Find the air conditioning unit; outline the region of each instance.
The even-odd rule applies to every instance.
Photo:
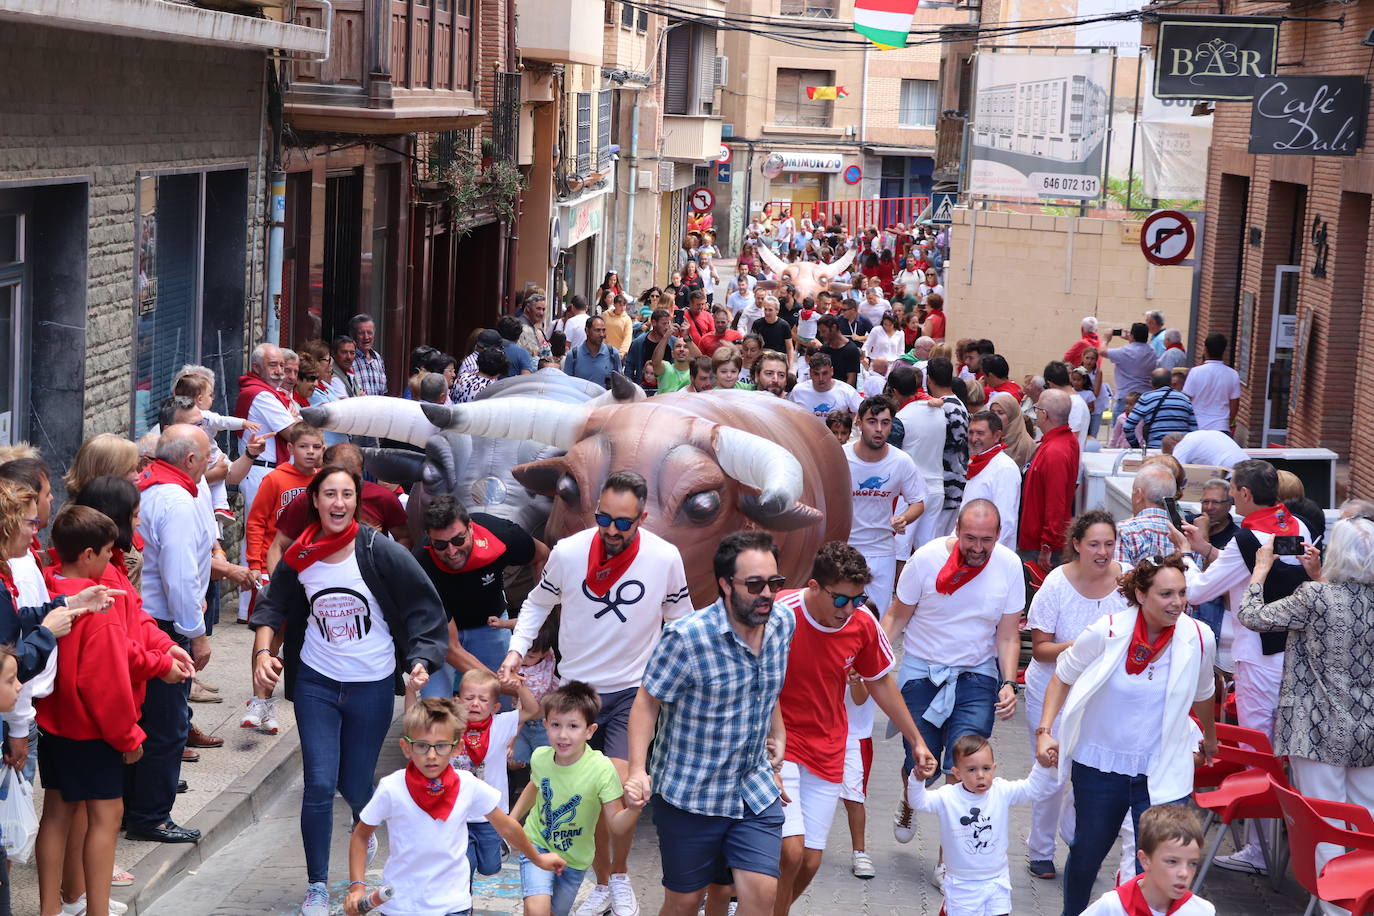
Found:
[[[724,86],[727,84],[729,71],[729,57],[721,55],[715,57],[714,70],[714,86]]]

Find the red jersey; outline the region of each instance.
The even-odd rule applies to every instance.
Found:
[[[824,781],[842,782],[848,721],[844,698],[850,668],[867,680],[877,679],[890,671],[896,661],[892,648],[874,616],[864,608],[854,612],[838,630],[824,627],[805,612],[803,589],[780,592],[776,602],[796,614],[796,626],[780,701],[786,733],[785,758],[805,767]]]

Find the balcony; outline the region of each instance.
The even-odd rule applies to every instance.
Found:
[[[965,124],[965,119],[957,117],[940,116],[936,129],[936,150],[934,168],[934,175],[937,180],[957,180],[961,170]]]
[[[583,64],[598,67],[602,65],[604,4],[601,0],[546,0],[546,2],[522,4],[517,23],[517,45],[522,58],[552,63]]]
[[[480,125],[486,114],[474,97],[474,0],[334,0],[334,19],[329,60],[322,62],[291,60],[284,110],[287,121],[295,130],[380,135],[467,129]],[[298,0],[293,21],[315,27],[326,18],[325,5],[315,0]]]
[[[666,159],[696,163],[701,163],[713,160],[719,156],[721,143],[721,120],[717,117],[698,115],[679,115],[665,114],[663,128],[664,133],[662,157]]]
[[[0,0],[0,21],[34,24],[47,27],[177,42],[264,51],[278,50],[321,56],[327,48],[327,36],[318,20],[309,28],[303,28],[304,23],[293,24],[157,0]]]

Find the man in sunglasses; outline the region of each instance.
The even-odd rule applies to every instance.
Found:
[[[600,695],[601,709],[590,744],[611,759],[623,781],[628,774],[628,729],[630,710],[665,623],[685,616],[693,610],[681,555],[675,545],[641,527],[646,517],[648,489],[643,475],[622,469],[608,474],[594,506],[595,527],[562,538],[551,550],[540,579],[521,607],[506,657],[498,673],[504,683],[514,684],[523,658],[555,605],[562,604],[559,628],[560,678],[588,682]],[[594,863],[596,886],[577,913],[602,915],[609,909],[613,916],[636,916],[640,910],[626,870],[632,836],[614,845],[604,825],[598,825]],[[578,482],[570,477],[559,484],[559,493],[577,493]]]
[[[506,569],[530,566],[537,580],[549,556],[548,547],[509,521],[482,512],[469,515],[466,509],[450,495],[435,495],[425,508],[423,521],[428,541],[414,553],[439,595],[449,618],[449,648],[443,671],[434,673],[420,694],[424,697],[453,697],[456,677],[473,668],[484,668],[494,673],[505,660],[510,641],[510,630],[488,622],[508,616],[504,586]]]
[[[857,412],[859,437],[844,447],[852,482],[853,513],[849,543],[862,554],[872,575],[870,594],[879,608],[885,610],[893,594],[896,571],[897,538],[922,515],[928,490],[924,478],[909,455],[901,449],[891,447],[888,442],[893,422],[893,403],[881,395],[863,399]],[[907,506],[901,513],[894,514],[894,506],[899,496]]]
[[[864,769],[857,743],[852,763],[846,758],[849,720],[844,699],[851,670],[865,681],[870,696],[913,746],[917,772],[932,775],[936,766],[891,674],[896,656],[876,617],[864,607],[873,578],[862,553],[852,545],[834,540],[823,545],[817,553],[805,588],[780,592],[776,602],[793,613],[796,622],[780,704],[786,734],[785,759],[782,770],[783,787],[792,802],[784,807],[783,843],[776,913],[785,913],[806,889],[818,870],[839,798],[863,801]],[[873,878],[873,863],[861,845],[854,853],[852,870],[857,877]],[[872,703],[865,703],[855,713],[867,718],[871,733]],[[890,405],[883,401],[884,416],[890,418]]]

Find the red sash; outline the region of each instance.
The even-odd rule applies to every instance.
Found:
[[[596,597],[604,597],[633,562],[637,554],[641,540],[637,532],[634,539],[620,553],[608,558],[605,554],[603,541],[599,533],[593,536],[586,578],[586,586]]]
[[[1153,643],[1148,641],[1144,610],[1139,608],[1129,649],[1126,658],[1126,672],[1133,675],[1142,673],[1150,662],[1167,647],[1176,629],[1172,626],[1164,628]]]
[[[426,814],[437,820],[445,820],[452,811],[459,793],[459,776],[452,766],[446,764],[440,777],[434,780],[427,779],[413,763],[408,763],[405,772],[405,782],[411,797]]]
[[[999,442],[998,444],[977,455],[970,456],[966,479],[971,480],[979,474],[994,457],[1006,448],[1005,442]]]
[[[321,538],[321,524],[317,521],[308,526],[283,554],[282,561],[298,573],[302,572],[316,562],[339,551],[356,538],[358,530],[358,522],[354,518],[344,530],[335,535]]]
[[[462,738],[462,745],[474,767],[481,765],[488,753],[490,736],[490,728],[494,717],[489,715],[486,719],[479,722],[469,720]]]
[[[936,591],[941,594],[951,595],[978,576],[987,567],[986,563],[981,566],[973,566],[964,562],[961,549],[956,539],[954,547],[936,579]]]
[[[137,482],[137,487],[141,492],[159,484],[174,484],[181,487],[194,498],[198,496],[198,487],[184,471],[160,459],[155,459],[145,470]]]
[[[1279,504],[1271,507],[1260,508],[1246,516],[1242,523],[1243,528],[1273,535],[1300,535],[1299,528],[1292,516],[1283,505]]]
[[[1152,911],[1140,889],[1140,884],[1145,875],[1140,875],[1116,888],[1120,903],[1128,916],[1152,916]],[[1172,914],[1182,907],[1193,895],[1190,891],[1186,891],[1168,906],[1165,914]]]

